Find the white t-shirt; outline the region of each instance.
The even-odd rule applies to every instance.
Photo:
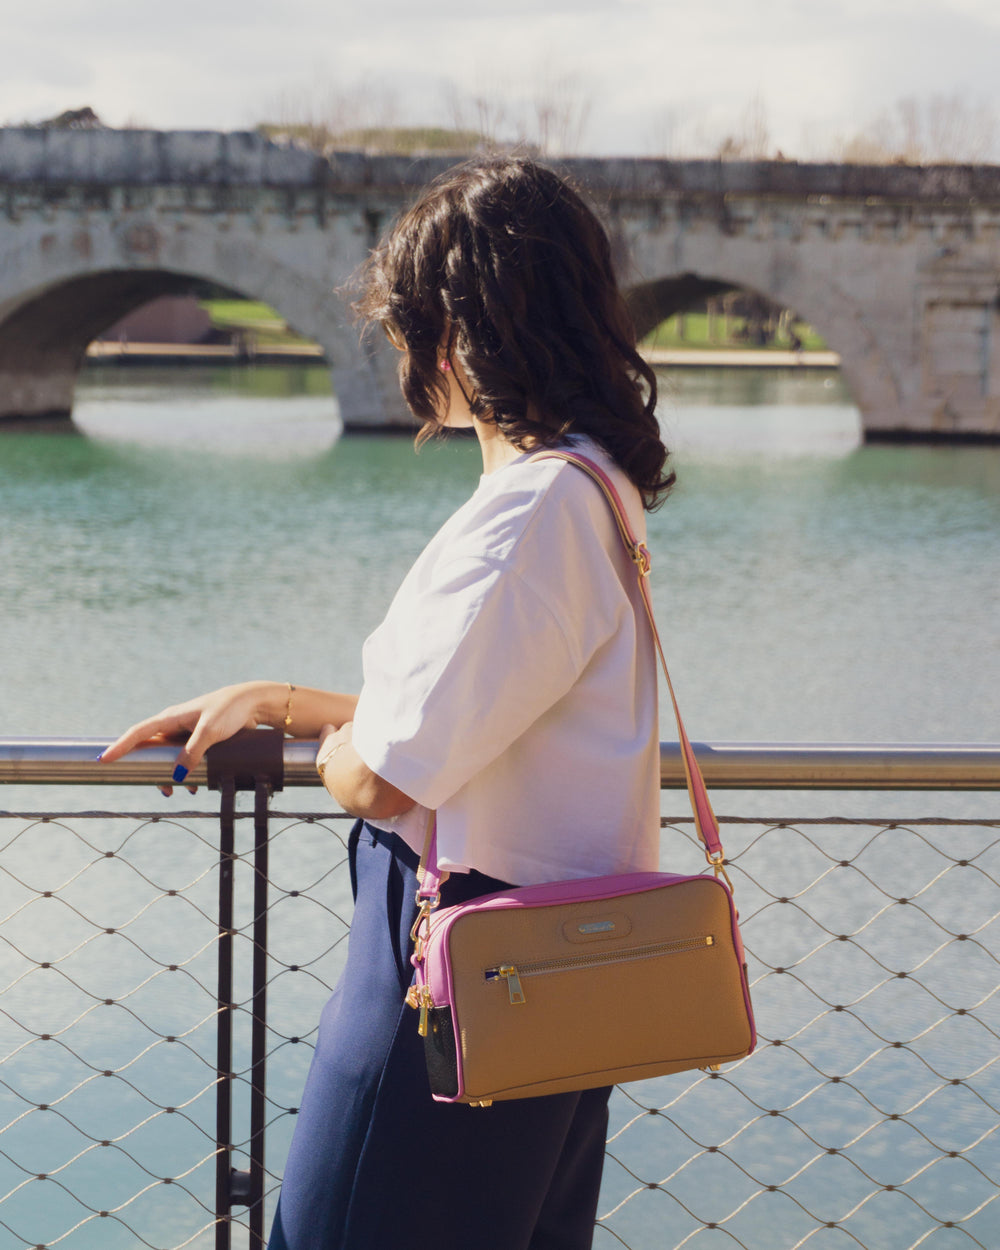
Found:
[[[656,869],[659,837],[659,771],[656,667],[651,634],[635,575],[602,492],[586,474],[564,461],[520,458],[481,479],[476,492],[437,532],[404,579],[384,620],[363,646],[364,681],[354,721],[353,743],[367,767],[417,801],[418,807],[380,826],[394,829],[418,852],[423,845],[427,808],[437,809],[439,864],[452,872],[471,868],[518,885],[577,877]],[[577,438],[572,446],[592,458],[614,479],[638,538],[646,533],[639,492],[600,448]]]

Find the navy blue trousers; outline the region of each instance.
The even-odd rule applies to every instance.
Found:
[[[284,1175],[268,1250],[587,1250],[591,1247],[606,1136],[608,1088],[498,1103],[488,1108],[436,1103],[431,1099],[415,1012],[403,1002],[412,977],[409,934],[414,919],[417,857],[401,839],[358,822],[351,835],[350,856],[356,904],[345,970],[324,1012]],[[445,906],[503,887],[502,882],[474,873],[453,875],[442,890]]]

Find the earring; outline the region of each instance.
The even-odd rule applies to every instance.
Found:
[[[451,370],[451,363],[447,358],[443,358],[439,363],[439,369],[443,372],[447,372]]]

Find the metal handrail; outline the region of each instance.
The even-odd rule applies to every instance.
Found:
[[[707,784],[714,789],[766,790],[787,789],[853,790],[1000,791],[1000,743],[961,744],[695,743],[694,747]],[[90,737],[0,737],[0,783],[31,785],[161,785],[168,780],[178,747],[169,745],[140,748],[113,765],[101,764],[96,757],[109,740]],[[285,784],[291,786],[320,786],[315,767],[316,741],[288,739],[284,745]],[[677,742],[660,743],[662,788],[683,790],[685,783],[683,763]],[[206,784],[208,774],[203,763],[187,779],[192,784]]]

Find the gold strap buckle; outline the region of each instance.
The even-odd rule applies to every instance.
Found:
[[[438,907],[441,900],[440,890],[430,892],[426,892],[419,887],[415,895],[415,901],[417,905],[422,911],[426,910],[428,913]]]
[[[725,868],[726,860],[723,852],[718,852],[713,854],[706,849],[705,854],[707,862],[711,865],[716,878],[722,877],[731,892],[734,892],[734,886]]]
[[[418,891],[416,900],[420,909],[415,920],[410,932],[410,940],[415,944],[414,958],[422,960],[427,938],[429,934],[429,924],[431,913],[440,904],[440,891],[430,895],[424,895]]]
[[[644,543],[639,542],[632,545],[630,549],[630,553],[632,560],[636,565],[640,577],[649,577],[651,569],[651,557],[648,548]]]

